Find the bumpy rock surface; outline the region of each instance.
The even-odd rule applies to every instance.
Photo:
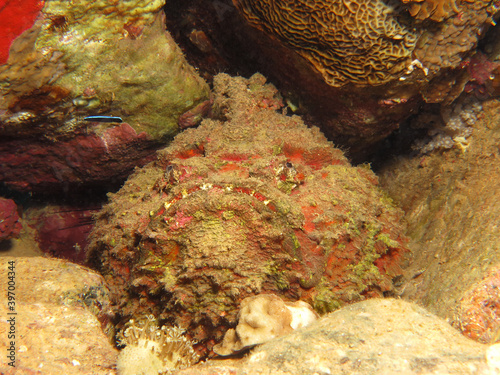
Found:
[[[110,284],[118,312],[126,317],[152,313],[158,318],[182,326],[198,342],[209,340],[208,347],[221,340],[225,330],[235,323],[239,302],[246,297],[263,292],[278,294],[291,301],[301,299],[311,303],[318,312],[332,311],[344,304],[392,292],[394,278],[401,274],[399,263],[407,250],[400,218],[402,214],[377,187],[377,179],[367,166],[352,168],[339,149],[334,148],[316,128],[308,129],[297,116],[288,117],[276,112],[281,104],[274,87],[265,83],[265,78],[258,74],[247,80],[222,74],[216,77],[214,112],[227,121],[205,120],[198,129],[190,129],[177,136],[171,145],[159,153],[157,161],[135,172],[119,192],[110,196],[111,201],[97,216],[89,247],[91,259]]]
[[[17,237],[20,233],[22,226],[19,220],[20,219],[17,210],[17,206],[14,201],[10,199],[0,198],[0,242],[6,240]]]
[[[225,335],[222,343],[214,346],[214,352],[219,355],[224,356],[230,355],[240,351],[271,340],[277,337],[285,335],[296,329],[304,327],[312,323],[319,317],[309,304],[303,301],[289,302],[285,302],[279,297],[273,294],[259,294],[259,295],[248,297],[242,300],[238,317],[238,324],[236,328],[228,330]]]
[[[411,248],[414,257],[408,270],[410,281],[401,292],[402,296],[425,306],[432,312],[452,322],[470,336],[483,342],[497,342],[500,329],[500,309],[497,290],[500,283],[498,272],[500,261],[500,246],[498,226],[500,219],[500,169],[498,144],[500,144],[500,105],[496,99],[483,103],[483,114],[473,125],[474,131],[465,144],[446,152],[417,157],[401,157],[382,170],[380,175],[383,186],[405,210],[409,236],[413,239]]]
[[[15,284],[15,298],[8,301],[4,296],[1,306],[0,334],[3,338],[0,342],[0,346],[3,356],[0,366],[0,372],[7,375],[22,374],[38,374],[42,375],[65,374],[93,374],[106,375],[114,373],[113,369],[118,353],[113,347],[103,330],[112,335],[110,322],[108,292],[101,276],[90,270],[66,261],[36,257],[3,257],[0,266],[0,276],[7,287],[7,279]],[[14,341],[15,367],[9,366],[6,360],[6,353],[10,352],[11,341]],[[15,338],[7,339],[7,332],[15,334]],[[7,320],[13,316],[15,320],[13,325]],[[9,262],[15,262],[12,268]],[[7,315],[14,312],[18,315]]]
[[[3,166],[0,175],[1,180],[17,190],[50,191],[68,189],[80,184],[101,184],[114,179],[124,179],[135,166],[147,163],[160,142],[165,142],[177,132],[179,118],[208,98],[208,86],[186,62],[181,52],[164,28],[163,0],[114,2],[78,0],[70,2],[54,0],[47,0],[36,23],[12,42],[9,58],[0,68],[0,94],[3,99],[0,103],[0,162]],[[124,124],[87,122],[82,118],[92,115],[111,115],[123,117]],[[195,122],[196,112],[188,116]],[[8,27],[1,23],[0,28]]]
[[[284,375],[321,374],[472,374],[494,375],[494,361],[486,362],[486,347],[462,336],[445,322],[420,307],[400,300],[390,299],[372,299],[348,306],[326,316],[307,327],[257,347],[247,357],[240,361],[212,361],[194,368],[176,372],[177,375],[204,374],[233,375],[273,374]]]

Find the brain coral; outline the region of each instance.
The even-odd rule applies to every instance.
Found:
[[[404,7],[398,1],[367,0],[287,0],[278,2],[267,0],[232,0],[252,25],[278,37],[282,41],[311,63],[314,68],[321,73],[325,81],[333,86],[341,86],[350,82],[374,85],[385,83],[393,79],[406,69],[417,39],[416,33],[408,26],[402,13]]]
[[[403,211],[397,210],[377,187],[377,177],[366,167],[352,167],[339,149],[334,148],[316,128],[307,128],[297,116],[289,117],[274,111],[282,105],[273,86],[267,84],[260,74],[247,80],[222,74],[215,77],[215,98],[213,111],[219,120],[206,120],[196,129],[189,129],[178,135],[170,146],[159,152],[157,160],[134,173],[119,192],[110,196],[110,201],[97,216],[89,247],[91,261],[105,276],[114,297],[116,312],[124,319],[152,314],[163,323],[174,324],[187,330],[187,335],[209,350],[236,321],[239,304],[246,297],[262,293],[274,293],[289,301],[306,300],[319,312],[330,311],[345,304],[392,291],[394,278],[401,274],[400,259],[407,250],[400,220]]]

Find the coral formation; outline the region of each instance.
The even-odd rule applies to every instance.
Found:
[[[120,343],[127,346],[120,353],[117,360],[117,370],[119,375],[164,375],[169,373],[173,370],[188,367],[198,362],[199,358],[193,349],[192,344],[183,334],[183,330],[177,327],[170,327],[164,326],[160,329],[155,323],[154,317],[148,316],[147,318],[138,322],[131,320],[128,326],[124,331],[120,339]]]
[[[427,102],[441,102],[449,93],[452,86],[462,86],[458,91],[457,97],[463,89],[463,85],[461,74],[461,65],[465,56],[476,47],[479,39],[483,37],[491,24],[494,24],[493,17],[498,10],[490,7],[492,2],[488,0],[478,0],[473,2],[467,1],[461,1],[459,14],[444,20],[437,25],[431,25],[426,26],[415,47],[413,54],[429,71],[429,77],[434,77],[439,73],[443,73],[430,82],[430,88],[425,89],[424,97]],[[441,80],[447,81],[451,86],[446,90],[442,89],[443,93],[436,89],[434,85]],[[448,69],[458,69],[452,74]],[[449,73],[452,77],[446,77]]]
[[[249,79],[221,74],[215,77],[214,120],[204,120],[198,128],[184,130],[169,146],[158,153],[158,159],[134,173],[118,193],[110,195],[110,201],[96,217],[96,224],[90,236],[89,253],[93,265],[105,275],[115,299],[116,311],[125,318],[152,313],[157,318],[186,328],[188,334],[208,350],[221,339],[225,330],[235,324],[239,303],[246,297],[262,293],[274,293],[289,301],[303,300],[311,303],[318,312],[332,311],[343,304],[392,292],[394,278],[401,275],[400,262],[407,251],[403,225],[400,221],[402,214],[377,187],[377,178],[367,166],[352,167],[339,149],[334,148],[316,128],[307,128],[297,116],[290,117],[276,112],[283,105],[275,87],[265,84],[265,78],[258,74]]]
[[[270,294],[261,294],[259,295],[245,298],[242,302],[238,316],[238,324],[236,328],[227,331],[221,344],[214,346],[214,352],[220,355],[229,355],[249,347],[266,342],[272,339],[289,333],[296,329],[306,326],[315,321],[318,317],[310,305],[303,301],[297,301],[292,303],[283,301],[280,297]]]
[[[412,123],[412,127],[417,128],[427,128],[429,138],[416,141],[412,148],[423,153],[429,153],[436,149],[449,149],[455,146],[465,151],[469,143],[468,139],[471,135],[475,124],[482,110],[481,102],[472,96],[462,95],[452,106],[442,107],[440,116],[435,123],[431,122],[427,122],[429,118],[427,113],[423,112],[416,117]],[[435,126],[438,122],[442,126]]]
[[[402,0],[403,3],[409,3],[410,5],[409,11],[411,15],[417,19],[422,20],[429,18],[435,21],[440,21],[453,15],[454,14],[459,12],[456,2],[456,0]],[[468,0],[464,1],[473,2]]]
[[[338,0],[329,1],[319,0],[300,1],[289,0],[278,3],[267,0],[233,0],[234,4],[241,10],[247,20],[253,25],[277,37],[310,62],[314,68],[321,73],[325,81],[332,86],[342,86],[350,82],[374,85],[385,83],[395,78],[407,68],[411,54],[417,40],[417,34],[398,12],[402,7],[395,1],[350,0],[346,1]]]
[[[407,2],[403,1],[331,1],[315,0],[303,1],[289,0],[285,2],[232,0],[253,29],[247,33],[253,36],[265,63],[264,69],[279,79],[282,87],[300,97],[316,122],[331,139],[351,149],[351,155],[356,156],[391,133],[400,123],[417,110],[420,102],[449,104],[460,95],[470,78],[462,60],[472,53],[497,17],[499,6],[491,0],[466,1],[436,0]],[[409,6],[416,18],[406,14]],[[432,21],[420,21],[421,17],[431,17]]]

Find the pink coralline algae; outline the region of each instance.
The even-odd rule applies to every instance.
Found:
[[[22,228],[22,226],[18,219],[20,219],[17,210],[17,206],[14,201],[10,199],[0,198],[0,241],[7,240],[18,236]]]
[[[213,345],[221,341],[226,329],[235,326],[239,304],[244,298],[262,293],[273,293],[288,301],[305,300],[321,313],[331,311],[345,304],[390,293],[393,289],[393,280],[401,275],[400,261],[407,251],[401,220],[402,214],[377,187],[377,178],[367,166],[352,167],[339,149],[334,148],[317,128],[307,128],[297,116],[289,117],[274,111],[283,106],[273,86],[265,84],[265,78],[257,74],[248,80],[221,74],[215,78],[215,96],[212,112],[215,119],[205,121],[196,129],[188,129],[176,137],[170,146],[159,152],[156,161],[136,171],[119,192],[110,196],[110,201],[96,217],[96,224],[89,238],[89,254],[91,263],[102,272],[110,286],[116,311],[122,318],[119,328],[131,317],[136,318],[152,314],[163,323],[173,324],[186,329],[189,337],[198,343],[197,348],[202,354],[210,355]]]
[[[44,5],[44,1],[36,0],[0,0],[0,65],[7,62],[9,55],[9,50],[13,41],[26,30],[32,27],[35,21]]]
[[[482,280],[475,284],[465,295],[460,302],[456,321],[454,323],[465,335],[477,341],[484,343],[494,343],[500,341],[500,268],[496,267],[490,271],[488,275]]]
[[[10,167],[0,170],[0,180],[7,181],[11,188],[21,191],[55,191],[59,186],[64,185],[69,188],[85,184],[104,184],[109,183],[109,175],[124,179],[138,165],[143,165],[150,161],[154,158],[153,148],[157,145],[143,132],[137,133],[127,122],[107,129],[98,134],[80,134],[71,139],[59,142],[53,142],[43,139],[30,139],[30,143],[25,139],[13,140],[7,143],[0,143],[0,164]]]

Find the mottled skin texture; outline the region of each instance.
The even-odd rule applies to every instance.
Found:
[[[110,283],[117,312],[125,319],[151,313],[163,321],[186,328],[189,336],[200,343],[198,349],[207,354],[229,326],[234,326],[240,301],[246,297],[264,292],[278,294],[290,301],[301,299],[311,303],[319,313],[331,311],[343,304],[391,292],[393,278],[401,274],[399,263],[407,249],[400,219],[402,212],[394,207],[377,187],[377,179],[367,166],[352,168],[339,149],[334,148],[316,128],[308,129],[297,116],[289,117],[276,112],[282,105],[274,87],[264,84],[265,80],[260,74],[247,80],[222,74],[216,77],[213,113],[217,120],[206,120],[196,129],[188,129],[178,136],[169,147],[159,152],[157,161],[136,172],[98,215],[89,248],[92,260]]]

